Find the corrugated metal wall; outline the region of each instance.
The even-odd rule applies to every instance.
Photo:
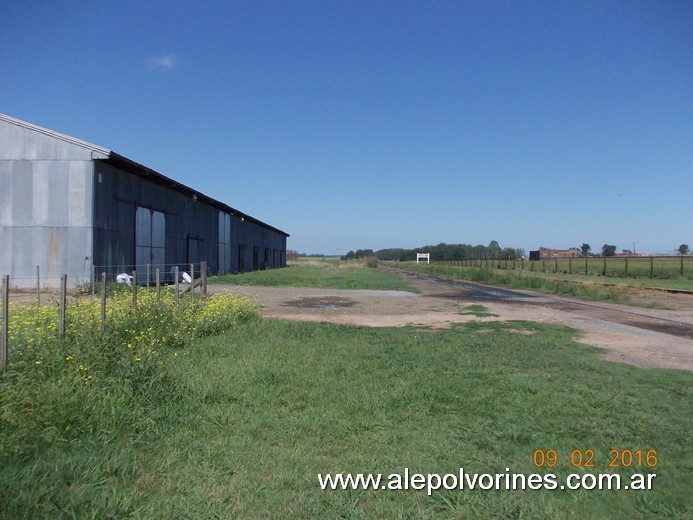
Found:
[[[147,214],[165,231],[165,255],[160,255],[161,249],[158,244],[150,246],[158,253],[150,257],[165,258],[165,273],[174,265],[187,270],[187,264],[206,260],[211,274],[280,267],[286,266],[286,234],[263,224],[203,195],[199,201],[194,191],[107,150],[88,143],[0,115],[0,273],[12,275],[12,286],[35,287],[37,264],[40,268],[43,286],[57,287],[60,275],[68,273],[70,286],[91,280],[92,266],[112,274],[132,271],[136,264],[137,244],[141,263],[145,249],[141,242]],[[147,208],[140,215],[140,235],[136,244],[136,213],[138,208]],[[220,245],[220,221],[223,231]],[[138,266],[138,280],[143,266]]]
[[[232,217],[232,272],[242,272],[260,269],[286,267],[286,236],[255,223],[238,217]]]
[[[71,285],[89,280],[92,251],[91,235],[93,155],[100,156],[95,150],[82,146],[76,140],[69,142],[15,123],[5,118],[0,118],[0,273],[12,275],[11,284],[22,287],[34,287],[36,282],[36,266],[39,266],[43,286],[54,287],[59,285],[59,277],[65,273],[71,275]]]
[[[138,207],[150,209],[165,214],[165,269],[168,273],[173,265],[178,265],[182,269],[189,263],[197,263],[206,259],[211,270],[216,270],[218,258],[218,210],[185,195],[96,160],[94,191],[94,247],[95,265],[110,267],[118,272],[130,272],[135,264],[135,215]]]
[[[111,266],[110,272],[130,272],[135,264],[135,214],[138,207],[148,208],[164,214],[166,240],[165,269],[168,273],[173,265],[187,269],[187,264],[207,261],[210,274],[238,272],[286,266],[286,235],[255,222],[238,216],[191,196],[158,184],[140,176],[128,172],[101,161],[96,161],[94,188],[94,248],[95,266]],[[230,228],[229,245],[220,240],[220,222]],[[228,267],[220,264],[220,256],[228,259]],[[220,248],[229,252],[220,254]]]

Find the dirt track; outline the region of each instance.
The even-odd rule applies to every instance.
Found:
[[[397,291],[342,290],[209,285],[210,292],[239,292],[254,295],[263,307],[263,316],[285,319],[370,326],[413,326],[445,328],[451,324],[472,321],[522,320],[565,325],[579,330],[579,341],[606,349],[603,358],[611,361],[627,363],[646,368],[669,368],[693,371],[693,295],[642,294],[643,299],[665,305],[677,310],[659,310],[597,302],[590,302],[526,291],[511,291],[460,282],[454,283],[429,277],[396,271],[420,291],[420,295]],[[479,317],[470,312],[470,305],[482,305],[492,316]]]

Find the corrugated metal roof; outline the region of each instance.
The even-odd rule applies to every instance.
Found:
[[[152,169],[138,163],[113,151],[85,141],[8,116],[0,113],[0,120],[32,130],[72,144],[92,150],[92,159],[101,160],[118,168],[139,176],[147,178],[152,182],[172,189],[238,217],[288,237],[288,233],[263,222],[226,204],[178,182]]]

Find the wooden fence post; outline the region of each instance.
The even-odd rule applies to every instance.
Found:
[[[625,265],[624,270],[625,268],[624,276],[627,277],[628,277],[628,257],[624,257],[625,263]]]
[[[603,256],[603,270],[602,275],[605,276],[606,276],[607,269],[606,266],[606,256]]]
[[[175,280],[175,303],[177,309],[179,305],[179,267],[175,266],[174,272]]]
[[[194,268],[194,264],[190,262],[190,272],[191,284],[190,293],[192,297],[194,297],[195,283]]]
[[[58,333],[60,338],[63,339],[65,338],[66,325],[66,294],[67,274],[63,274],[61,277],[60,287],[59,306],[59,316]]]
[[[201,294],[202,298],[207,298],[207,261],[203,261],[201,264],[200,279],[201,277]]]
[[[132,270],[132,288],[133,292],[132,305],[133,310],[137,310],[137,291],[138,287],[136,270]]]
[[[156,293],[156,300],[158,306],[160,303],[160,271],[158,267],[155,272]]]
[[[588,275],[588,256],[586,256],[585,259],[585,275]]]
[[[0,372],[2,373],[6,372],[8,360],[9,325],[9,275],[3,275],[1,308],[2,320],[2,326],[0,334]]]
[[[572,274],[572,257],[569,257],[569,273],[567,274]]]
[[[101,325],[100,330],[102,335],[105,331],[106,309],[106,272],[102,272],[101,281]]]

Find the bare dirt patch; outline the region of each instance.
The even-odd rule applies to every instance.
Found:
[[[452,323],[506,321],[517,320],[566,325],[579,331],[578,341],[605,349],[604,359],[649,368],[665,368],[693,370],[693,296],[654,291],[643,294],[646,300],[673,310],[652,309],[605,303],[595,303],[525,291],[514,291],[463,283],[451,283],[437,279],[400,272],[421,294],[397,291],[340,290],[235,286],[209,286],[210,292],[232,291],[251,294],[260,302],[263,316],[283,319],[382,327],[412,326],[428,331],[450,327]],[[471,307],[478,310],[480,304],[488,311],[488,315],[465,311]],[[517,334],[531,332],[517,327]]]
[[[524,335],[533,335],[537,332],[525,329],[506,328],[504,331],[510,333],[514,333]]]

